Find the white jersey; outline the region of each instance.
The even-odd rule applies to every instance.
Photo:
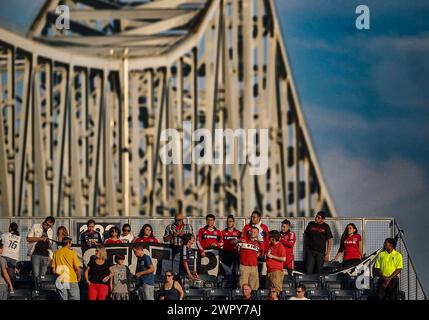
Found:
[[[19,256],[20,246],[21,237],[8,232],[9,233],[3,233],[1,236],[2,241],[3,245],[3,251],[2,255],[3,257],[7,257],[13,259],[17,261],[19,260]]]
[[[120,235],[119,240],[120,240],[124,243],[132,243],[134,239],[134,237],[130,232],[127,236],[123,236],[122,234]]]

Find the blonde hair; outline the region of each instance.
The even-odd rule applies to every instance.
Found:
[[[99,252],[100,259],[104,260],[105,261],[106,261],[108,257],[107,256],[107,249],[106,251],[105,247],[101,246],[96,246],[96,250],[100,251]]]

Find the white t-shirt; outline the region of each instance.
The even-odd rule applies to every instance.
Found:
[[[124,243],[132,243],[134,239],[134,236],[130,233],[126,236],[120,235],[119,240],[120,240]]]
[[[311,300],[305,297],[303,298],[292,297],[287,300]]]
[[[20,236],[14,235],[10,232],[2,233],[1,237],[3,245],[3,251],[2,256],[18,261],[19,259],[20,244],[21,238]]]

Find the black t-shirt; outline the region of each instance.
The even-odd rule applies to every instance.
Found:
[[[90,240],[95,240],[97,244],[102,244],[102,238],[99,232],[96,231],[92,232],[91,232],[86,231],[81,234],[80,239],[81,244],[85,245],[89,245],[90,244]]]
[[[49,255],[49,241],[45,241],[43,242],[37,242],[34,249],[33,254],[33,255],[44,256],[48,257]],[[46,231],[44,230],[43,229],[42,237],[48,237],[48,235]]]
[[[321,253],[325,253],[326,247],[326,240],[333,238],[329,225],[325,223],[319,224],[313,221],[308,224],[305,231],[306,239],[306,248]]]
[[[184,245],[182,246],[181,255],[179,273],[183,275],[188,273],[186,271],[182,264],[183,261],[187,261],[190,273],[195,271],[195,258],[196,260],[195,252],[193,249]]]
[[[109,282],[105,283],[101,281],[110,274],[110,269],[109,269],[112,265],[106,260],[103,265],[100,265],[95,262],[96,259],[95,256],[91,258],[89,263],[87,264],[90,268],[88,276],[89,276],[89,280],[91,283],[102,284],[108,284]]]

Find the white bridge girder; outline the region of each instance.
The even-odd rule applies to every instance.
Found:
[[[59,216],[169,216],[176,211],[182,211],[191,216],[203,216],[210,211],[221,217],[231,214],[246,216],[257,207],[267,216],[309,216],[322,209],[335,216],[336,212],[320,169],[294,83],[283,40],[274,2],[270,0],[217,0],[207,1],[177,0],[143,1],[132,6],[113,1],[66,0],[71,9],[71,30],[66,32],[55,29],[55,11],[58,1],[47,1],[25,37],[0,27],[0,216],[44,216],[48,214]],[[193,130],[206,127],[213,133],[216,128],[269,129],[269,168],[266,175],[250,176],[248,164],[218,165],[164,165],[159,158],[161,130],[174,127],[182,133],[179,150],[183,147],[183,121],[191,121]]]

